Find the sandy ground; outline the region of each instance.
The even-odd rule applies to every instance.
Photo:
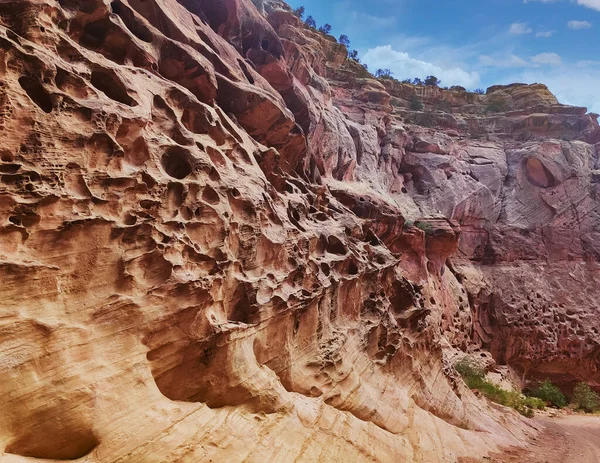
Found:
[[[555,418],[540,418],[535,420],[546,426],[546,430],[533,440],[530,446],[522,450],[510,450],[501,455],[495,455],[483,462],[512,463],[522,462],[533,463],[600,463],[600,416],[568,415]]]

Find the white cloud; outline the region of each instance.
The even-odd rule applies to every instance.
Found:
[[[600,113],[600,94],[597,89],[600,88],[600,74],[597,67],[592,66],[584,67],[563,64],[563,65],[551,68],[530,68],[504,76],[498,83],[506,83],[521,82],[532,83],[539,82],[547,85],[552,93],[554,93],[559,101],[564,104],[586,107],[592,112]]]
[[[577,0],[577,4],[592,9],[599,11],[600,11],[600,0]],[[553,3],[561,0],[523,0],[524,3],[529,3],[535,1],[543,3]],[[576,0],[572,0],[570,1],[574,1]]]
[[[532,30],[528,25],[527,23],[512,23],[509,29],[509,33],[513,35],[521,35],[528,34],[532,32]]]
[[[444,67],[425,61],[414,58],[407,53],[395,50],[390,44],[369,49],[362,57],[362,61],[368,64],[370,70],[375,70],[380,68],[392,70],[395,77],[399,79],[418,77],[422,78],[429,75],[434,75],[443,81],[443,85],[459,85],[469,88],[475,88],[480,82],[480,77],[478,73],[474,72],[469,72],[459,67]]]
[[[572,21],[568,21],[568,27],[571,29],[577,30],[588,29],[592,27],[592,26],[591,22],[587,21],[570,20]]]
[[[536,64],[558,66],[562,64],[561,56],[555,53],[541,53],[536,55],[531,58],[531,61]]]
[[[540,31],[536,33],[536,37],[549,38],[556,32],[552,30],[550,31]]]
[[[600,11],[600,0],[577,0],[578,4],[594,10]]]
[[[528,67],[532,65],[525,59],[513,54],[511,54],[503,57],[494,57],[487,55],[481,55],[479,58],[479,65],[486,67],[509,68],[515,68]]]
[[[488,68],[536,68],[547,65],[554,66],[559,66],[562,64],[562,60],[561,56],[555,53],[548,52],[538,54],[529,58],[524,58],[514,54],[489,56],[491,55],[479,55],[479,65]]]
[[[590,60],[580,60],[582,61],[578,61],[576,64],[577,67],[582,67],[582,68],[598,66],[600,65],[600,61]]]

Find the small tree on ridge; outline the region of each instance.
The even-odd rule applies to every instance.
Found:
[[[299,19],[303,19],[303,17],[305,13],[305,7],[303,6],[301,6],[299,7],[293,11],[293,14],[299,18]]]
[[[325,24],[319,28],[319,31],[323,33],[328,35],[331,33],[332,27],[330,24]]]
[[[392,78],[393,74],[393,72],[389,69],[378,69],[375,74],[376,77],[379,78],[388,79]]]
[[[438,86],[442,83],[441,82],[437,77],[433,76],[427,76],[424,82],[425,86],[429,86],[440,87]]]

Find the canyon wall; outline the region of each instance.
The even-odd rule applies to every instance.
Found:
[[[583,379],[599,386],[598,235],[598,119],[581,108],[562,106],[543,85],[492,87],[485,96],[374,79],[333,39],[305,27],[284,3],[268,0],[7,0],[0,2],[0,269],[0,452],[0,460],[11,463],[57,459],[98,462],[253,461],[458,461],[522,443],[537,431],[535,425],[515,413],[492,407],[471,393],[451,366],[454,358],[465,351],[493,365],[509,365],[523,381],[549,376],[564,385]],[[411,112],[409,102],[417,92],[427,110]]]

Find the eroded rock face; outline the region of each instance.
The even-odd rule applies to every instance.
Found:
[[[5,1],[0,6],[0,127],[3,139],[0,155],[0,261],[2,310],[0,320],[0,445],[6,461],[85,458],[89,461],[416,461],[455,461],[461,456],[483,455],[503,445],[517,444],[535,429],[514,414],[490,409],[467,390],[449,364],[449,353],[483,348],[528,376],[598,379],[598,313],[595,309],[597,151],[589,142],[599,131],[595,117],[560,106],[539,86],[500,89],[478,97],[426,88],[428,103],[451,98],[452,113],[409,113],[403,103],[415,88],[396,88],[368,77],[357,63],[347,62],[344,47],[300,24],[285,4],[273,1],[203,0]],[[502,90],[510,101],[512,113],[484,114],[485,100]],[[551,134],[567,134],[572,141],[550,140]],[[547,112],[529,112],[533,103]]]

